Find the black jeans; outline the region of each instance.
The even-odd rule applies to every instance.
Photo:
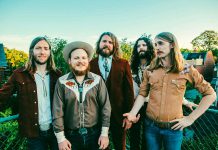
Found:
[[[138,122],[137,123],[133,123],[132,127],[130,129],[130,150],[146,150],[146,142],[144,132],[145,128],[144,121],[145,117],[145,113],[147,106],[147,101],[142,108],[141,108],[139,112],[140,116],[140,118]]]
[[[40,137],[32,138],[27,138],[27,149],[30,150],[49,150],[47,149],[54,150],[58,150],[58,145],[57,140],[52,129],[52,128],[46,131],[40,131],[39,136]]]
[[[71,145],[71,149],[74,150],[98,150],[99,148],[98,141],[100,134],[100,129],[98,128],[86,128],[87,130],[87,134],[83,135],[82,136],[79,132],[79,130],[66,131],[66,136],[69,141],[70,141]]]

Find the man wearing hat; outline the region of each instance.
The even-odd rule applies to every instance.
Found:
[[[110,132],[112,136],[113,143],[116,150],[121,150],[125,149],[126,143],[126,129],[131,128],[131,123],[121,115],[124,113],[129,111],[133,105],[134,98],[133,89],[132,77],[128,61],[120,58],[120,51],[118,41],[116,37],[113,33],[109,32],[103,32],[97,42],[96,47],[96,52],[99,56],[90,62],[91,67],[91,71],[103,77],[107,87],[109,93],[110,101],[112,109],[111,115]]]
[[[91,59],[93,54],[93,50],[92,46],[87,43],[79,41],[75,41],[66,45],[63,51],[63,55],[66,62],[69,64],[72,71],[69,73],[59,78],[56,84],[54,97],[53,110],[53,122],[55,134],[58,141],[59,149],[69,150],[71,149],[90,149],[88,150],[104,149],[108,146],[109,142],[108,135],[108,131],[110,123],[111,106],[110,105],[108,93],[103,79],[99,76],[93,73],[89,72],[89,62]]]

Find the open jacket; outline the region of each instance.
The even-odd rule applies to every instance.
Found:
[[[121,59],[113,59],[112,62],[112,66],[109,75],[107,79],[106,84],[108,91],[112,110],[111,113],[111,120],[122,126],[123,117],[123,113],[129,112],[131,109],[133,105],[134,101],[133,86],[132,77],[129,64],[127,60]],[[90,62],[91,72],[93,72],[101,76],[102,76],[99,67],[98,62],[98,58],[99,57],[95,58]]]
[[[17,69],[13,72],[8,81],[0,90],[0,110],[8,101],[12,95],[16,92],[17,94],[17,105],[19,116],[18,120],[19,126],[19,131],[22,136],[26,137],[31,138],[39,136],[38,109],[37,89],[36,84],[34,77],[34,73],[32,72],[27,71],[24,67]],[[52,70],[49,72],[50,78],[50,97],[51,105],[52,107],[52,103],[55,85],[57,80],[60,76],[61,72],[57,70],[57,71]]]

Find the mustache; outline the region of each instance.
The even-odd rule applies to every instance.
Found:
[[[139,53],[143,52],[147,52],[144,50],[139,50]]]
[[[39,55],[35,57],[39,58],[46,58],[48,56],[45,55]],[[48,58],[49,58],[50,57],[48,57]]]
[[[157,53],[163,53],[163,51],[157,51]]]
[[[109,49],[109,47],[107,46],[105,46],[101,49]]]
[[[79,62],[75,65],[78,66],[82,66],[80,65],[85,66],[85,63]]]

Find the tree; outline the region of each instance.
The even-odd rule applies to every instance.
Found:
[[[125,38],[121,40],[120,43],[120,47],[122,51],[122,57],[127,60],[130,61],[131,56],[133,48],[132,49],[133,43],[131,42],[127,42],[127,38]]]
[[[54,56],[54,60],[57,68],[61,70],[63,74],[65,74],[69,72],[69,68],[67,63],[65,61],[63,57],[63,49],[67,43],[67,41],[63,39],[59,38],[48,38],[51,43],[52,47],[52,51]]]
[[[194,48],[208,51],[209,50],[213,50],[218,48],[218,32],[216,32],[212,30],[207,30],[205,31],[199,35],[199,36],[192,40],[192,42],[191,42]]]
[[[181,48],[180,50],[182,53],[187,52],[193,52],[193,51],[186,48]]]

